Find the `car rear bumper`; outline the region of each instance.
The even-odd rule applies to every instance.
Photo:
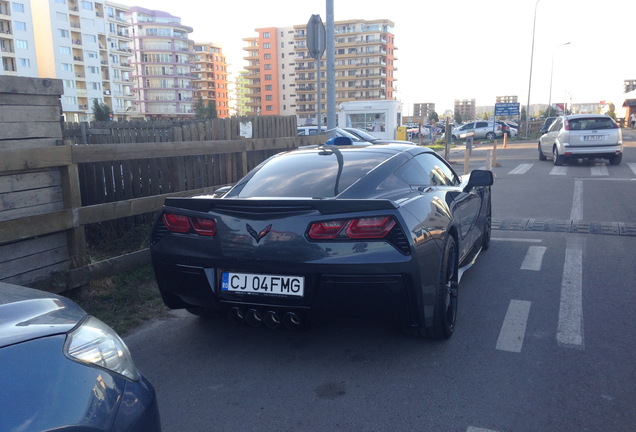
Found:
[[[605,158],[623,153],[623,146],[619,144],[618,145],[600,146],[574,146],[564,145],[560,153],[568,157],[600,158]]]

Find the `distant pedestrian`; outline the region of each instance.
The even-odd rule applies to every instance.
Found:
[[[379,114],[375,114],[375,120],[372,125],[372,128],[373,132],[379,132],[383,131],[383,127],[384,125],[380,118],[380,116]]]
[[[632,112],[632,114],[630,116],[630,126],[633,130],[636,126],[636,113]]]

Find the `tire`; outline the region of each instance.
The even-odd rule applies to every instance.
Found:
[[[556,146],[554,146],[553,149],[553,164],[556,166],[562,166],[564,163],[564,156],[558,154],[558,150]]]
[[[482,250],[488,250],[490,245],[491,235],[492,227],[491,229],[492,222],[491,207],[491,203],[489,199],[487,211],[486,219],[482,233]]]
[[[621,163],[622,159],[622,152],[621,154],[609,157],[609,163],[612,165],[618,165]]]
[[[544,161],[548,159],[547,158],[543,153],[541,149],[541,146],[539,142],[538,147],[539,159],[540,161]]]
[[[458,286],[458,254],[455,240],[450,234],[446,241],[439,273],[439,281],[437,289],[434,309],[433,314],[433,325],[425,330],[429,339],[442,340],[450,338],[454,332],[457,312]]]
[[[488,132],[485,137],[488,140],[494,140],[496,137],[495,133],[491,132]]]

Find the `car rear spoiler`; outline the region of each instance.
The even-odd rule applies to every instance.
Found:
[[[309,199],[305,198],[293,199],[270,199],[266,198],[240,199],[225,199],[197,197],[184,198],[180,197],[166,198],[163,208],[167,207],[202,212],[214,211],[224,213],[254,213],[261,212],[265,214],[274,212],[278,213],[287,211],[292,212],[316,210],[322,214],[332,214],[350,212],[393,210],[399,207],[395,202],[389,200],[347,199]]]

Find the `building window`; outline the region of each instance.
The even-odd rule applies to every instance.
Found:
[[[266,74],[265,77],[264,77],[266,81],[271,81],[272,79],[272,75],[270,74]]]
[[[270,32],[264,32],[263,34],[263,38],[270,38],[271,36]]]
[[[266,105],[266,111],[273,111],[273,106],[271,105]]]
[[[16,40],[15,42],[16,48],[24,50],[28,50],[28,42],[24,40]]]
[[[265,64],[264,66],[264,70],[270,70],[272,69],[272,65],[270,64]]]
[[[22,31],[26,31],[26,22],[14,21],[14,30]]]
[[[21,67],[30,68],[30,60],[25,58],[19,58],[18,61],[19,66]]]
[[[270,49],[271,45],[270,43],[264,43],[263,46],[264,49]]]
[[[88,1],[81,1],[81,5],[82,9],[89,10],[93,11],[93,3]]]
[[[68,30],[64,29],[58,29],[58,35],[63,38],[68,38],[70,37],[70,33]]]
[[[271,58],[271,54],[269,53],[265,53],[264,55],[264,59],[266,60],[270,60]]]
[[[63,84],[64,88],[75,88],[75,81],[71,80],[63,80]]]
[[[72,71],[73,69],[73,68],[72,64],[70,64],[62,63],[61,65],[62,71]]]
[[[70,47],[64,46],[60,46],[59,48],[60,54],[65,55],[71,55],[72,52]]]
[[[266,91],[272,91],[272,85],[266,85],[265,88]]]
[[[272,101],[273,99],[272,95],[266,95],[266,101]]]
[[[12,5],[12,10],[13,12],[17,12],[24,13],[25,11],[24,4],[15,2],[13,2]]]

